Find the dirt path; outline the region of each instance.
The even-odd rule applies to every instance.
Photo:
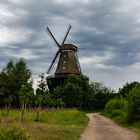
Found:
[[[87,114],[87,115],[89,118],[89,123],[87,128],[83,134],[81,136],[81,140],[137,140],[137,138],[136,134],[132,132],[127,129],[121,127],[116,124],[109,119],[102,116],[97,113],[93,113],[91,114]]]

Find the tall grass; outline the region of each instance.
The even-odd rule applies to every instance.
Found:
[[[88,120],[84,112],[79,111],[75,109],[62,109],[60,110],[55,109],[51,110],[47,110],[49,111],[42,110],[40,113],[38,122],[35,121],[37,113],[35,110],[26,111],[24,115],[23,123],[22,121],[21,123],[20,118],[21,112],[18,110],[14,110],[10,111],[8,116],[6,117],[5,118],[6,110],[0,110],[0,125],[1,129],[5,130],[9,127],[11,127],[16,124],[19,124],[26,129],[26,131],[28,134],[31,140],[42,140],[46,139],[51,140],[77,140],[82,132],[85,128],[87,124]]]
[[[7,129],[0,128],[0,140],[28,140],[28,136],[27,136],[23,127],[18,125],[14,125],[16,126],[13,126]]]

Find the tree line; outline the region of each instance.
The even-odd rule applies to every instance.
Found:
[[[26,61],[22,58],[19,59],[19,60],[15,62],[11,60],[7,63],[5,67],[0,71],[0,107],[11,108],[11,107],[16,108],[26,109],[27,108],[32,108],[36,107],[39,111],[40,108],[65,107],[69,108],[74,107],[85,110],[101,109],[105,107],[106,103],[112,98],[116,96],[115,92],[101,83],[88,81],[82,76],[73,75],[73,74],[69,75],[66,81],[61,85],[55,88],[53,92],[49,92],[45,75],[43,74],[39,75],[40,79],[38,82],[38,86],[36,92],[34,93],[32,76],[32,72],[31,71],[28,67]]]
[[[107,87],[103,84],[98,82],[87,81],[84,77],[72,74],[68,76],[67,80],[62,84],[58,86],[51,93],[48,89],[46,78],[44,74],[39,75],[40,79],[38,82],[38,86],[35,93],[33,87],[32,72],[28,67],[26,61],[21,58],[15,62],[11,60],[7,63],[5,67],[0,71],[0,108],[7,108],[7,115],[11,107],[12,108],[19,108],[22,110],[22,114],[24,114],[24,110],[31,108],[35,108],[38,110],[37,119],[38,119],[40,109],[43,108],[47,109],[48,108],[62,108],[60,107],[72,108],[74,107],[83,110],[102,110],[104,109],[106,113],[111,117],[115,117],[117,119],[122,121],[122,119],[126,121],[132,122],[135,120],[140,120],[140,83],[136,81],[124,84],[123,88],[120,88],[118,92],[113,91],[111,88]]]

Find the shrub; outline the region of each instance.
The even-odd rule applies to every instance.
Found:
[[[13,127],[6,131],[7,130],[3,129],[0,131],[0,140],[28,140],[28,138],[25,132],[25,129],[21,126],[13,126]]]
[[[129,122],[140,121],[140,86],[137,86],[135,87],[130,91],[128,96],[127,97],[128,103],[129,101],[128,110],[128,120]]]
[[[110,113],[115,109],[122,110],[126,110],[127,108],[127,104],[128,104],[126,100],[122,98],[113,98],[115,99],[111,99],[106,105],[105,110]]]
[[[126,120],[127,116],[127,112],[126,111],[118,110],[120,109],[116,110],[118,109],[114,110],[113,110],[111,114],[111,117],[114,118],[115,121],[120,122],[126,122],[127,118]]]
[[[125,120],[126,120],[127,116],[127,112],[128,102],[123,98],[113,98],[115,99],[111,99],[106,105],[105,110],[105,115],[106,113],[109,117],[113,118],[118,121],[121,122]]]

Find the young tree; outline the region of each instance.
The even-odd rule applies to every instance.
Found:
[[[38,94],[37,96],[36,94],[36,99],[37,109],[37,113],[36,120],[34,121],[38,121],[39,120],[39,116],[42,104],[43,104],[43,95],[42,94]]]
[[[11,95],[9,95],[9,96],[4,98],[4,101],[5,107],[7,110],[6,117],[7,117],[11,108],[11,104],[13,99]]]

